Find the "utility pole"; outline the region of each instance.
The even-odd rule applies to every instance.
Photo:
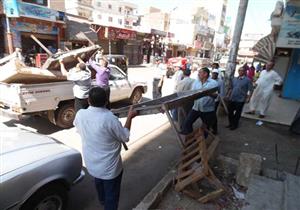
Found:
[[[248,0],[240,0],[237,16],[235,26],[232,42],[230,50],[229,57],[226,69],[225,76],[225,81],[227,91],[230,84],[231,78],[235,77],[234,76],[236,65],[237,56],[242,32],[246,14],[248,4]]]
[[[8,46],[8,50],[9,54],[12,54],[14,52],[13,45],[13,39],[10,27],[9,18],[6,14],[6,30],[8,31],[6,31]]]

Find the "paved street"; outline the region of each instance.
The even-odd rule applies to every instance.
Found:
[[[122,188],[120,203],[120,209],[130,209],[136,206],[138,203],[166,173],[177,158],[180,152],[180,148],[171,129],[166,116],[162,114],[142,116],[136,117],[133,121],[131,133],[131,138],[128,144],[129,151],[122,151],[122,156],[124,163],[124,170]],[[14,120],[1,118],[1,126],[16,126],[53,137],[75,149],[81,151],[81,143],[79,135],[76,133],[75,128],[67,129],[62,130],[53,125],[46,120],[39,117],[30,117],[19,122]],[[69,210],[96,209],[102,209],[98,202],[92,178],[87,174],[83,182],[73,188],[70,193]],[[129,69],[129,79],[147,81],[149,86],[148,91],[144,96],[144,100],[149,100],[152,96],[152,86],[153,68],[149,67],[137,67]],[[170,93],[172,89],[172,80],[168,79],[163,90],[164,94]],[[112,105],[117,107],[127,105],[127,102],[122,102]],[[120,120],[124,123],[125,119]]]

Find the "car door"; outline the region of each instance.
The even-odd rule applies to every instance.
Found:
[[[111,74],[109,83],[111,88],[110,101],[113,102],[125,99],[130,95],[131,91],[131,85],[128,80],[127,81],[126,75],[120,68],[114,65],[109,65],[109,67],[111,70]]]

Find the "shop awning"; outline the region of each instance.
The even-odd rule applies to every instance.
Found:
[[[266,63],[271,60],[272,60],[275,52],[276,44],[274,40],[274,38],[272,34],[269,34],[261,39],[254,45],[252,49],[256,52],[258,53],[254,58],[254,60]]]
[[[85,19],[77,17],[71,16],[67,16],[66,20],[67,28],[66,37],[67,35],[67,40],[81,40],[86,41],[86,40],[85,36],[91,40],[91,41],[96,42],[98,41],[98,38],[97,33],[92,30],[91,30],[90,26],[91,22]]]

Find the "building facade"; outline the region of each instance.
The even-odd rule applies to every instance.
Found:
[[[55,10],[48,8],[48,2],[45,0],[24,0],[22,1],[14,1],[15,4],[7,5],[7,9],[14,12],[14,14],[10,14],[9,11],[6,11],[7,20],[4,24],[4,29],[5,33],[10,29],[11,35],[13,48],[19,47],[23,49],[23,53],[32,54],[45,52],[30,36],[33,35],[40,40],[41,43],[53,51],[53,52],[57,50],[60,46],[61,41],[65,39],[65,13]],[[9,37],[5,36],[5,44],[6,52],[8,52],[8,38]]]

